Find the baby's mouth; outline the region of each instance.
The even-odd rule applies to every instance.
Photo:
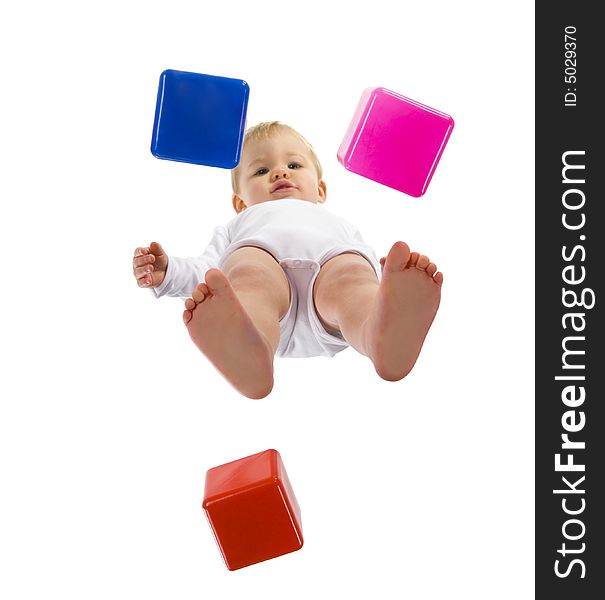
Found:
[[[297,188],[295,186],[288,182],[280,182],[272,187],[271,192],[273,194],[277,194],[289,192]]]

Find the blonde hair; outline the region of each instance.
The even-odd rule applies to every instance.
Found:
[[[270,138],[284,131],[290,132],[302,142],[308,150],[310,154],[318,176],[318,181],[322,181],[323,171],[318,157],[310,143],[299,133],[290,126],[278,121],[271,121],[269,122],[262,122],[247,129],[245,134],[242,151],[246,144],[252,141],[262,140]],[[231,171],[232,188],[235,194],[239,193],[238,184],[238,180],[240,169],[240,164]]]

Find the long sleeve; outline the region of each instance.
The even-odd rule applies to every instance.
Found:
[[[220,226],[215,229],[210,243],[201,256],[185,258],[169,256],[166,274],[162,284],[151,290],[157,298],[164,296],[183,298],[190,297],[193,290],[199,283],[204,281],[204,277],[207,270],[218,266],[219,260],[230,242],[227,228]]]

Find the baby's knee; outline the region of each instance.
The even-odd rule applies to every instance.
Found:
[[[250,262],[240,262],[232,267],[225,273],[233,287],[246,287],[263,286],[267,284],[270,278],[266,267]]]
[[[281,268],[278,264],[271,256],[266,253],[262,253],[242,252],[232,260],[228,260],[225,264],[224,271],[232,286],[237,289],[243,289],[273,287],[281,283],[285,283],[285,276]]]
[[[326,291],[331,290],[336,291],[351,286],[357,286],[369,282],[377,282],[376,274],[373,268],[366,259],[356,254],[342,254],[325,263],[321,268],[316,287],[322,286]]]

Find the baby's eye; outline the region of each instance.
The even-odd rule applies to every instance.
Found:
[[[294,162],[288,164],[288,168],[293,169],[298,169],[302,167],[302,165],[298,163]]]
[[[256,175],[260,176],[268,173],[269,172],[267,168],[260,168],[255,172],[255,176]]]

